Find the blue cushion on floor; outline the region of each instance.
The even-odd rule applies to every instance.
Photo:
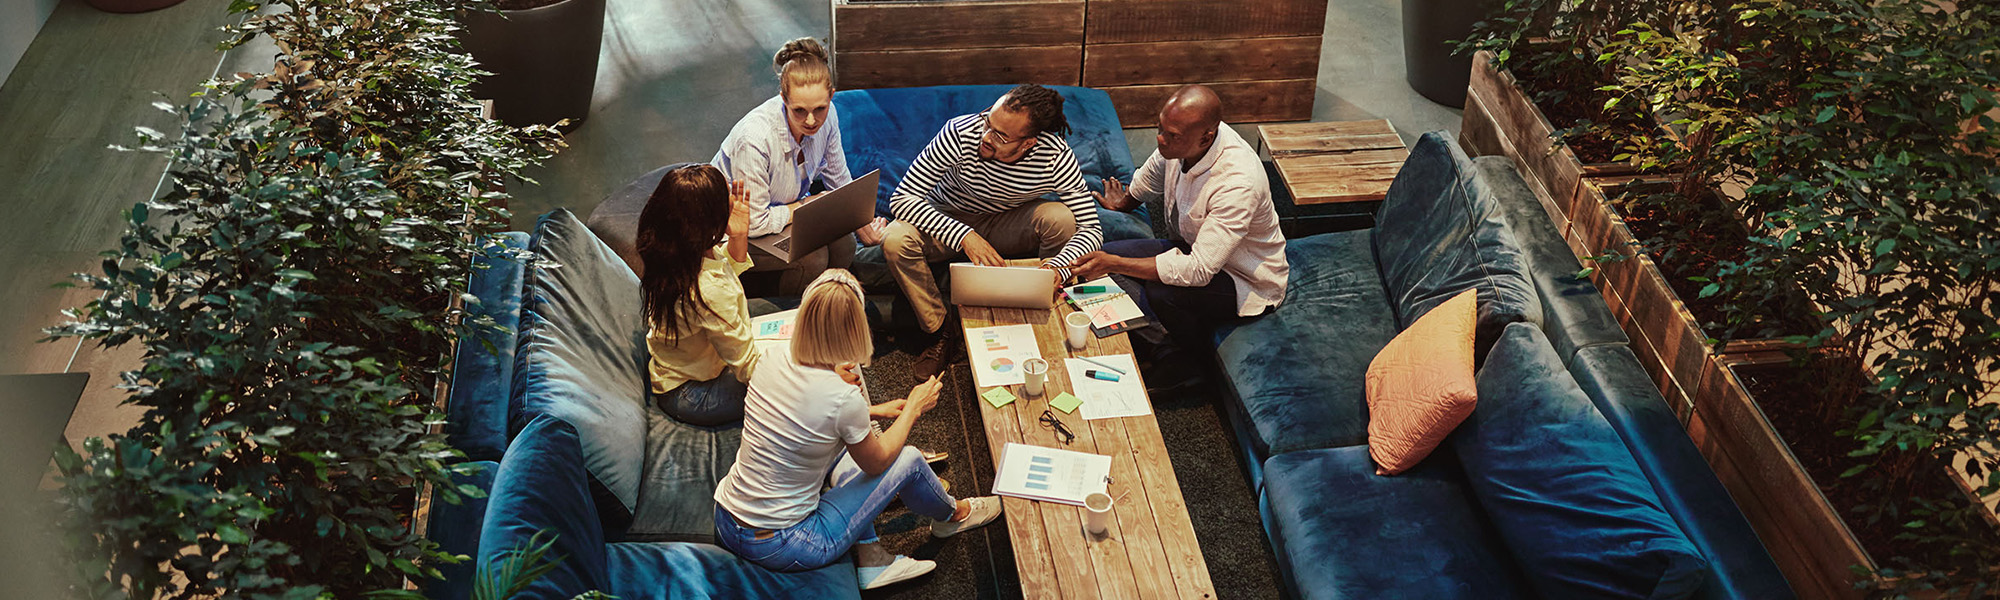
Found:
[[[732,465],[741,442],[741,421],[717,427],[695,426],[670,417],[655,406],[648,406],[644,477],[640,492],[640,500],[631,525],[618,540],[644,542],[714,542],[714,492],[720,480]]]
[[[1573,276],[1583,268],[1569,245],[1563,240],[1538,197],[1530,190],[1509,157],[1487,156],[1473,160],[1480,174],[1476,180],[1496,201],[1527,263],[1530,282],[1536,288],[1543,311],[1541,323],[1559,357],[1569,362],[1579,348],[1603,344],[1623,344],[1630,341],[1607,307],[1599,290],[1591,281]]]
[[[742,599],[783,598],[826,600],[860,597],[856,573],[851,561],[843,560],[815,570],[793,573],[779,573],[743,560],[721,547],[705,544],[675,543],[613,543],[607,549],[611,582],[606,592],[624,600]],[[921,591],[922,579],[908,585],[904,591]]]
[[[1570,369],[1582,389],[1617,431],[1649,480],[1666,510],[1709,563],[1707,582],[1693,597],[1707,599],[1735,598],[1788,599],[1795,595],[1752,528],[1647,375],[1636,356],[1623,344],[1583,348],[1572,358]]]
[[[587,591],[606,589],[609,583],[604,540],[593,506],[589,480],[582,467],[583,455],[576,428],[549,415],[537,415],[517,435],[496,472],[479,541],[478,564],[489,565],[504,559],[507,552],[525,548],[533,536],[545,530],[556,537],[547,557],[556,559],[554,569],[529,585],[522,597],[566,599]]]
[[[426,537],[439,545],[439,550],[448,554],[467,556],[467,560],[459,563],[439,566],[443,578],[423,580],[422,585],[425,597],[435,600],[465,600],[470,598],[476,567],[481,529],[494,481],[499,465],[490,461],[477,461],[465,465],[477,470],[470,474],[453,477],[454,485],[468,485],[478,489],[482,495],[476,498],[462,496],[458,504],[441,501],[432,503]]]
[[[1478,377],[1478,406],[1449,439],[1468,475],[1471,491],[1499,532],[1536,591],[1545,598],[1687,598],[1702,585],[1708,565],[1661,507],[1657,496],[1619,437],[1576,384],[1538,327],[1523,323],[1508,326]]]
[[[1377,215],[1374,239],[1377,265],[1401,328],[1406,328],[1431,309],[1467,289],[1478,288],[1477,357],[1480,361],[1506,324],[1522,321],[1540,322],[1541,308],[1516,241],[1501,216],[1491,188],[1476,183],[1474,166],[1446,132],[1425,133],[1415,145],[1390,188]]]
[[[1298,450],[1362,444],[1366,439],[1367,414],[1364,375],[1374,356],[1395,335],[1394,318],[1372,260],[1371,232],[1364,230],[1317,235],[1289,242],[1286,251],[1291,268],[1285,303],[1267,315],[1240,326],[1219,328],[1217,353],[1237,403],[1255,427],[1257,458]]]
[[[453,366],[445,432],[452,446],[466,453],[468,460],[499,460],[507,444],[510,425],[518,412],[518,406],[510,392],[515,355],[524,267],[511,253],[525,248],[529,236],[520,232],[506,232],[495,236],[484,254],[475,259],[467,292],[477,299],[476,303],[468,302],[467,311],[473,315],[491,317],[496,329],[479,331],[460,340]]]
[[[1463,598],[1489,600],[1531,597],[1519,573],[1493,531],[1466,492],[1462,474],[1449,456],[1435,455],[1402,475],[1377,476],[1366,445],[1279,454],[1265,462],[1265,495],[1278,559],[1289,566],[1300,598],[1373,600],[1386,598],[1435,599]]]
[[[524,290],[522,321],[513,393],[524,400],[524,413],[556,415],[576,428],[582,443],[584,463],[593,482],[606,533],[622,534],[636,508],[644,463],[647,355],[639,280],[624,262],[566,209],[558,209],[542,217],[530,245],[534,257],[552,264],[528,266]]]

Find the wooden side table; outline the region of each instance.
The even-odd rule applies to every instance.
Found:
[[[1374,213],[1409,153],[1388,120],[1373,120],[1271,125],[1259,126],[1263,148],[1270,153],[1289,202],[1280,201],[1281,221],[1289,237],[1372,226]]]

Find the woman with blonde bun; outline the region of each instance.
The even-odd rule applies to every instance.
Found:
[[[831,102],[834,91],[827,50],[817,41],[808,37],[789,41],[774,55],[773,66],[779,78],[779,93],[746,114],[736,123],[711,162],[732,180],[744,182],[753,204],[749,235],[756,237],[780,232],[792,222],[792,208],[808,198],[814,188],[835,189],[851,181],[842,146],[837,115]],[[796,295],[826,268],[845,268],[853,262],[857,237],[862,244],[878,245],[885,222],[879,218],[851,235],[838,238],[821,249],[789,262],[753,248],[754,271],[780,271],[779,295]]]

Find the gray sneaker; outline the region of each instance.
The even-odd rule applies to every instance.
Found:
[[[972,507],[964,521],[953,522],[949,521],[932,521],[932,536],[939,538],[947,538],[964,531],[977,528],[993,522],[1003,514],[1003,505],[1001,499],[995,496],[969,498]]]

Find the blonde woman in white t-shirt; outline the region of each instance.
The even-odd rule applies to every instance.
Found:
[[[941,538],[990,523],[1003,513],[998,497],[954,499],[917,449],[905,443],[915,421],[935,405],[940,385],[935,377],[913,387],[906,398],[871,407],[861,388],[843,381],[835,366],[866,361],[872,352],[860,285],[844,269],[826,271],[806,288],[791,346],[767,353],[752,378],[745,404],[742,440],[734,465],[717,487],[715,521],[720,544],[743,558],[774,570],[789,572],[817,569],[854,550],[861,589],[870,589],[920,576],[935,568],[935,562],[895,555],[879,547],[873,521],[898,497],[914,512],[932,518],[933,535]],[[894,423],[878,434],[870,426],[870,416],[893,417]],[[834,486],[821,494],[830,471]]]

